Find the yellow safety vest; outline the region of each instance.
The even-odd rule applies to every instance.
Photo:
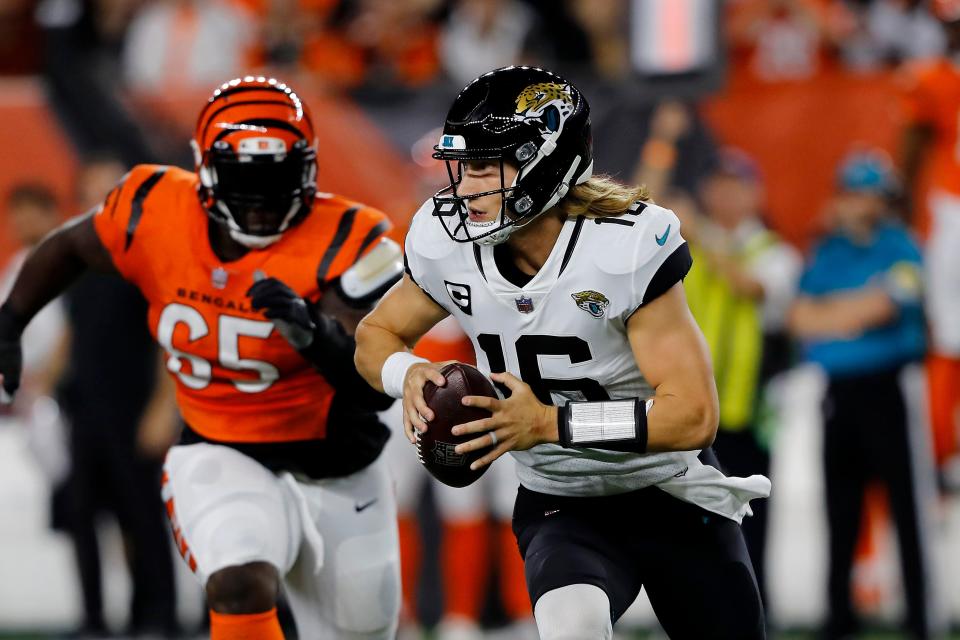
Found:
[[[693,265],[684,282],[684,286],[689,306],[705,337],[710,349],[719,398],[720,428],[736,432],[752,426],[757,408],[759,391],[759,377],[763,355],[762,302],[736,295],[729,284],[718,274],[710,271],[706,261],[697,247],[691,245]],[[777,236],[771,232],[764,230],[749,238],[738,254],[738,262],[746,268],[759,255],[778,241]]]

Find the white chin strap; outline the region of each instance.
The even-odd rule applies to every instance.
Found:
[[[500,244],[506,241],[513,232],[515,225],[510,225],[488,235],[472,241],[478,244],[485,246],[492,246]],[[498,219],[485,222],[475,222],[467,220],[464,224],[467,228],[470,235],[478,235],[484,233],[491,227],[501,223]],[[499,218],[505,217],[502,210]]]
[[[295,200],[292,204],[283,221],[275,234],[264,236],[245,233],[235,220],[227,207],[221,202],[217,201],[215,205],[222,214],[228,228],[229,234],[232,239],[243,246],[252,249],[263,249],[277,242],[289,226],[290,222],[299,209],[300,200]]]
[[[563,179],[549,199],[539,212],[528,217],[521,222],[504,227],[493,233],[472,241],[483,246],[493,246],[503,243],[511,236],[513,232],[527,225],[541,214],[554,206],[568,193],[570,180],[575,173],[582,159],[578,155],[571,164]],[[504,224],[506,215],[504,205],[497,220],[482,222],[475,222],[468,219],[464,223],[471,235],[484,233],[489,228],[498,224]],[[591,163],[577,180],[576,185],[587,181],[592,175],[593,163]],[[516,187],[517,176],[515,177],[510,187]]]

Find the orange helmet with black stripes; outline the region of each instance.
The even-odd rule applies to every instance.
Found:
[[[316,139],[308,107],[291,87],[273,78],[246,76],[225,83],[215,90],[199,116],[192,145],[201,185],[199,191],[202,204],[210,216],[228,227],[232,238],[249,248],[263,248],[278,240],[285,231],[303,219],[310,212],[316,192]]]

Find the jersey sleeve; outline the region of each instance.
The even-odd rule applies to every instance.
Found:
[[[648,217],[644,224],[636,230],[638,234],[624,234],[630,241],[629,249],[623,257],[627,262],[625,266],[628,274],[629,301],[626,307],[625,319],[666,292],[685,277],[692,265],[692,257],[687,244],[680,232],[680,221],[672,211],[650,204],[641,214]]]
[[[439,306],[447,310],[452,311],[439,302],[443,297],[433,284],[430,275],[430,264],[437,257],[433,255],[438,244],[449,241],[445,238],[439,238],[436,233],[439,226],[432,218],[433,205],[432,200],[428,200],[418,211],[411,222],[410,228],[406,236],[404,246],[404,269],[407,276],[429,297]]]
[[[392,226],[386,215],[379,210],[361,205],[353,205],[343,212],[333,238],[323,254],[317,269],[317,283],[322,291],[328,284],[339,277],[369,251],[376,247],[380,240],[388,236]]]
[[[166,167],[151,165],[140,165],[133,168],[113,189],[94,213],[93,220],[95,230],[102,244],[110,255],[114,265],[123,277],[129,280],[134,280],[137,261],[136,254],[132,250],[146,200],[156,185],[165,175]]]

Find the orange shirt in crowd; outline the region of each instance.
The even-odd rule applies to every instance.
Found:
[[[957,134],[960,129],[960,68],[946,58],[911,65],[906,71],[904,82],[904,109],[908,124],[928,126],[933,129],[933,140],[929,155],[928,168],[931,187],[960,195],[960,139]]]

